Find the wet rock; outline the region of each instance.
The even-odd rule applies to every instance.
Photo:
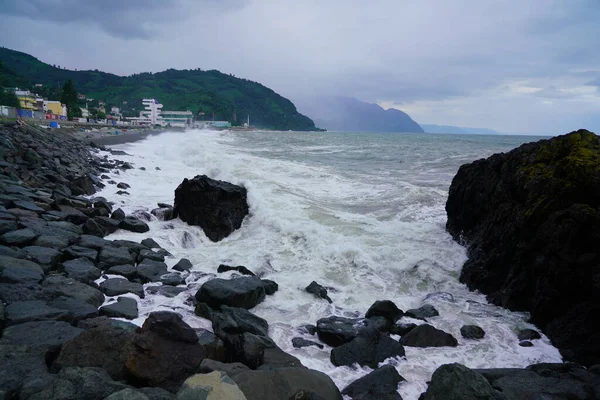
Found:
[[[44,272],[41,266],[35,263],[30,261],[3,256],[0,256],[0,282],[5,283],[11,283],[34,284],[39,282],[42,280]]]
[[[196,400],[201,398],[212,399],[247,400],[246,397],[235,383],[226,373],[219,371],[215,371],[207,374],[196,374],[186,379],[177,393],[177,400]]]
[[[122,182],[121,182],[117,184],[117,188],[122,189],[128,189],[132,187],[126,183]]]
[[[399,383],[405,380],[396,370],[392,365],[384,365],[361,378],[353,382],[342,390],[342,394],[350,397],[354,400],[366,400],[370,399],[387,400],[402,400],[402,398],[397,392],[397,388]]]
[[[126,191],[122,190],[120,190],[115,193],[118,195],[129,195],[130,193]]]
[[[21,247],[26,246],[32,243],[38,236],[32,229],[26,228],[7,232],[0,236],[0,243],[4,244],[8,246],[14,246]]]
[[[96,236],[90,235],[81,235],[78,240],[77,243],[78,246],[94,249],[98,251],[107,246],[112,246],[112,242]]]
[[[187,259],[183,258],[178,262],[173,267],[174,270],[182,272],[187,271],[193,268],[193,264]]]
[[[220,311],[215,311],[212,317],[213,327],[214,333],[221,339],[226,340],[229,335],[240,335],[244,333],[250,333],[261,336],[268,337],[268,323],[263,319],[242,308],[222,306]]]
[[[414,328],[407,333],[400,339],[400,343],[405,346],[414,347],[444,347],[446,346],[455,347],[459,344],[452,335],[441,330],[439,330],[428,324],[423,324]]]
[[[316,333],[316,327],[315,325],[307,324],[306,325],[302,325],[299,329],[300,332],[302,333],[306,333],[310,335],[315,335]]]
[[[146,291],[151,294],[156,294],[164,296],[170,298],[174,297],[187,290],[187,288],[183,287],[166,286],[160,285],[158,286],[150,286],[146,287]]]
[[[195,295],[196,301],[208,304],[211,308],[218,309],[221,305],[225,305],[233,307],[239,307],[248,309],[252,308],[264,300],[265,296],[265,291],[262,281],[256,277],[245,277],[241,278],[227,280],[217,278],[204,283]]]
[[[162,262],[146,259],[136,267],[137,274],[143,283],[154,282],[160,281],[161,277],[167,273],[167,268],[166,264]]]
[[[464,338],[471,339],[481,339],[485,336],[485,332],[481,327],[474,325],[463,325],[460,330],[461,334]]]
[[[138,219],[126,217],[125,219],[120,222],[119,227],[121,229],[127,230],[133,232],[139,233],[143,233],[149,231],[148,225],[144,222]]]
[[[191,328],[188,324],[184,322],[180,314],[174,312],[162,311],[157,311],[149,314],[142,327],[143,330],[155,333],[167,339],[190,343],[197,343],[199,339],[195,330]]]
[[[209,373],[215,371],[221,371],[232,377],[241,372],[248,371],[251,369],[240,362],[228,363],[222,362],[207,358],[205,358],[202,362],[199,368],[199,372],[204,373]]]
[[[541,339],[541,337],[540,333],[535,330],[531,329],[524,329],[519,331],[518,335],[518,339],[521,340],[530,340]]]
[[[425,305],[417,309],[411,309],[406,311],[405,316],[426,321],[427,319],[436,316],[440,316],[437,310],[434,306],[430,305]]]
[[[499,400],[508,400],[508,397],[494,389],[486,379],[480,374],[471,370],[464,366],[459,364],[446,364],[438,368],[434,373],[432,377],[427,390],[422,396],[423,400],[457,400],[476,399]]]
[[[417,326],[416,324],[412,323],[395,323],[390,329],[390,333],[402,336],[406,334]]]
[[[64,249],[69,245],[69,241],[63,238],[53,236],[45,235],[40,235],[33,243],[33,245],[38,246],[51,248],[56,249]]]
[[[135,294],[141,298],[144,298],[144,289],[142,285],[138,283],[128,281],[127,279],[115,278],[111,278],[99,283],[100,290],[110,297],[117,296],[128,293],[132,293]]]
[[[103,400],[150,400],[150,398],[144,394],[145,393],[129,388],[114,393]]]
[[[71,260],[76,259],[85,258],[93,262],[97,259],[98,255],[98,251],[93,249],[74,245],[66,248],[63,252],[63,257],[62,255],[63,260]]]
[[[79,328],[75,328],[66,322],[49,320],[47,321],[35,321],[18,324],[10,326],[4,329],[0,345],[33,345],[42,346],[50,351],[58,350],[64,343],[78,336],[83,330]]]
[[[104,306],[99,309],[100,315],[105,315],[109,317],[116,318],[134,319],[138,317],[138,312],[137,301],[131,298],[125,297],[119,297],[116,302]]]
[[[84,233],[91,235],[97,236],[102,238],[103,237],[107,235],[107,233],[103,227],[99,225],[96,221],[92,219],[89,219],[84,223],[83,228]]]
[[[313,281],[305,288],[305,291],[314,295],[319,298],[321,298],[326,300],[330,303],[332,303],[332,301],[329,297],[327,293],[327,289],[317,283],[317,282]]]
[[[121,275],[129,279],[132,279],[136,277],[137,271],[136,273],[136,269],[133,265],[127,264],[123,264],[125,265],[118,265],[110,267],[106,272],[109,274]]]
[[[162,285],[176,286],[180,285],[185,284],[185,280],[181,274],[177,273],[168,273],[166,274],[165,274],[160,277],[160,282],[164,284]]]
[[[215,242],[227,237],[235,230],[240,228],[244,217],[248,214],[247,193],[245,188],[225,182],[214,180],[204,175],[184,180],[175,191],[175,197],[173,215],[190,224],[200,226],[208,238]]]
[[[266,296],[267,295],[272,295],[276,292],[278,291],[278,284],[275,282],[271,280],[266,279],[262,279],[262,281]]]
[[[47,349],[42,346],[20,345],[0,345],[0,365],[2,369],[2,374],[0,374],[0,394],[4,395],[6,399],[17,396],[15,395],[21,387],[24,379],[29,376],[38,376],[46,373],[47,369],[46,364],[46,355]]]
[[[17,228],[19,228],[16,222],[11,220],[0,220],[0,235],[2,235],[8,232],[14,231],[19,229]]]
[[[173,214],[173,208],[169,206],[169,207],[162,208],[158,208],[151,210],[151,214],[155,216],[158,220],[164,221],[168,221],[174,219]]]
[[[90,218],[84,214],[80,211],[73,207],[69,206],[65,206],[61,205],[59,209],[63,218],[67,221],[77,225],[83,224]]]
[[[45,210],[34,203],[30,201],[21,200],[17,200],[12,202],[12,205],[15,207],[26,210],[31,211],[38,213],[44,212]]]
[[[358,330],[362,325],[361,320],[357,319],[352,319],[335,316],[319,319],[316,326],[316,333],[321,341],[333,347],[339,346],[349,342],[357,336]]]
[[[117,208],[111,215],[111,219],[115,219],[116,220],[121,221],[125,219],[125,213],[121,208]]]
[[[533,347],[533,343],[529,341],[525,340],[519,342],[519,346],[524,347]]]
[[[154,239],[150,238],[147,238],[143,240],[142,239],[141,244],[151,249],[157,248],[161,248],[161,247]]]
[[[213,333],[207,330],[203,329],[194,329],[198,338],[198,343],[204,347],[205,351],[205,356],[206,358],[203,362],[208,359],[225,362],[227,359],[227,351],[224,342]]]
[[[127,378],[127,371],[126,364],[128,355],[132,350],[135,337],[135,325],[132,330],[127,328],[122,325],[112,324],[108,322],[98,326],[87,329],[74,339],[65,344],[62,348],[52,367],[55,372],[67,367],[74,366],[81,366],[98,367],[107,371],[114,380],[123,380]]]
[[[365,315],[365,318],[370,318],[376,316],[380,316],[386,318],[390,323],[390,325],[395,323],[399,319],[405,314],[390,300],[384,300],[382,301],[376,301],[369,309]]]
[[[244,266],[235,266],[235,267],[222,264],[220,264],[217,269],[217,273],[222,273],[230,271],[236,271],[242,274],[242,275],[255,276],[255,274]]]
[[[74,324],[84,319],[93,318],[98,316],[98,308],[86,303],[65,297],[59,297],[48,302],[48,306],[65,311],[68,313],[67,321]]]
[[[92,287],[61,275],[48,275],[42,283],[42,289],[45,295],[53,299],[63,296],[87,303],[92,305],[98,307],[104,302],[104,295],[98,290]]]
[[[102,263],[108,267],[119,265],[128,264],[134,264],[135,261],[134,258],[126,248],[106,247],[100,251],[98,258],[98,262]]]
[[[84,283],[90,283],[101,277],[102,271],[95,266],[93,262],[86,258],[78,258],[80,259],[70,260],[63,263],[63,269],[66,274],[68,278],[71,278]]]
[[[292,339],[292,343],[293,347],[297,348],[301,348],[306,347],[315,346],[321,349],[323,349],[323,345],[313,341],[307,340],[303,338],[299,337],[296,337]]]
[[[350,366],[356,363],[362,366],[368,366],[372,368],[377,368],[378,364],[391,357],[403,357],[405,353],[404,347],[398,342],[392,339],[388,336],[373,328],[362,328],[354,339],[347,343],[332,349],[330,358],[332,363],[337,366],[345,365]]]
[[[342,400],[342,396],[333,381],[328,376],[321,372],[305,368],[291,367],[293,368],[283,368],[272,370],[243,371],[233,376],[233,380],[236,382],[248,400],[270,400],[289,399],[296,395],[299,391],[304,391],[311,394],[317,399],[321,398],[323,399]]]
[[[23,248],[24,253],[25,252],[27,259],[32,261],[38,264],[46,271],[47,271],[55,267],[60,257],[60,251],[46,247],[36,246],[28,246]]]
[[[140,262],[146,259],[157,261],[161,261],[160,262],[164,261],[165,257],[163,254],[147,249],[144,249],[139,251],[138,259]]]
[[[34,300],[30,301],[14,302],[6,306],[5,315],[6,325],[13,325],[33,321],[54,320],[65,320],[69,314],[63,310],[48,306],[44,301]]]

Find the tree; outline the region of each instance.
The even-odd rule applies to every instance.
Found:
[[[14,92],[12,91],[5,91],[0,88],[0,105],[11,107],[20,108],[20,104],[18,99]]]
[[[73,120],[73,118],[78,118],[82,116],[81,110],[78,104],[77,93],[74,84],[70,78],[65,84],[62,89],[62,93],[60,101],[67,106],[67,117],[69,120]]]
[[[97,114],[96,118],[99,119],[105,119],[106,117],[106,113],[101,111],[98,111]]]

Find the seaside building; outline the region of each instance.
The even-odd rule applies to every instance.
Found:
[[[219,129],[229,128],[232,126],[230,122],[226,121],[195,121],[193,124],[194,127],[200,129],[220,128]]]
[[[182,127],[191,125],[193,118],[193,113],[190,111],[162,111],[161,113],[162,121],[162,125],[168,125]]]
[[[140,117],[145,117],[149,119],[149,122],[153,125],[160,124],[160,120],[162,119],[161,114],[161,110],[163,105],[159,103],[157,99],[143,99],[142,103],[143,103],[145,110],[140,113]]]
[[[43,102],[43,111],[49,114],[52,114],[60,116],[66,116],[67,114],[67,107],[59,101],[55,101],[45,100]]]
[[[30,91],[26,90],[15,90],[15,94],[19,101],[21,110],[22,109],[29,110],[35,110],[36,108],[36,100],[35,95],[33,95]]]

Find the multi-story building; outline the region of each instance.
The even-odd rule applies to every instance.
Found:
[[[193,113],[190,111],[162,111],[161,113],[162,121],[162,125],[168,125],[182,127],[191,125],[193,117]]]
[[[67,116],[67,107],[59,101],[55,101],[45,100],[43,102],[43,109],[46,113],[51,114],[62,116]]]
[[[22,109],[31,110],[35,110],[36,108],[36,100],[35,95],[33,95],[30,91],[26,90],[17,90],[19,89],[15,90],[15,94],[19,101],[21,110]]]

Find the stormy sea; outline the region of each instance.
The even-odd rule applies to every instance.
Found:
[[[215,276],[218,264],[243,265],[263,278],[279,283],[279,291],[251,310],[269,322],[269,335],[282,349],[300,359],[304,365],[327,373],[341,389],[372,370],[367,367],[335,367],[330,361],[331,346],[293,348],[292,338],[299,337],[319,341],[298,328],[329,316],[360,317],[377,300],[393,300],[403,311],[430,303],[441,315],[429,319],[428,323],[453,335],[458,341],[458,347],[424,348],[406,347],[406,357],[385,360],[406,379],[397,389],[404,399],[416,399],[424,391],[433,371],[442,364],[457,362],[472,368],[521,367],[540,362],[561,362],[560,354],[545,336],[531,347],[520,347],[517,332],[524,328],[533,328],[526,313],[512,312],[488,303],[482,294],[470,291],[459,280],[461,268],[467,257],[466,248],[452,239],[445,229],[446,219],[445,205],[451,181],[461,165],[492,154],[509,150],[539,137],[513,136],[346,133],[322,132],[219,132],[199,131],[168,132],[137,142],[112,147],[130,154],[118,158],[134,164],[135,168],[123,172],[113,179],[130,184],[129,195],[117,195],[115,186],[109,185],[99,193],[129,214],[140,210],[149,211],[161,203],[173,203],[175,188],[185,179],[201,174],[247,187],[250,211],[241,228],[220,242],[211,242],[199,227],[190,226],[179,220],[149,222],[150,232],[140,234],[121,230],[106,238],[140,240],[150,236],[175,256],[165,261],[171,267],[183,256],[195,265],[186,281],[189,289],[173,298],[150,294],[138,301],[141,316],[133,322],[141,324],[150,312],[158,310],[176,310],[193,327],[211,329],[211,322],[197,316],[189,299],[203,283]],[[313,280],[326,287],[332,300],[331,304],[303,290]],[[485,330],[483,340],[464,339],[459,331],[462,325],[477,325]],[[405,322],[424,323],[406,317]]]

